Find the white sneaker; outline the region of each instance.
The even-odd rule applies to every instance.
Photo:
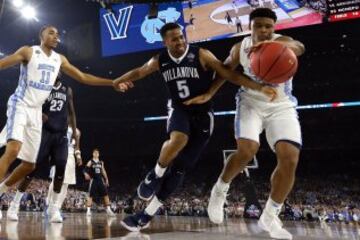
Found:
[[[18,215],[19,209],[19,205],[12,202],[11,202],[10,206],[7,212],[7,219],[13,221],[18,221]]]
[[[91,211],[87,211],[86,214],[87,217],[90,217],[92,215]]]
[[[269,232],[271,238],[278,239],[283,239],[292,240],[292,234],[282,227],[282,223],[280,219],[276,216],[270,214],[264,210],[258,222],[258,226],[263,230]]]
[[[54,205],[49,205],[48,209],[47,210],[47,214],[49,218],[49,222],[54,223],[62,223],[63,221],[63,219],[61,215],[60,209]]]
[[[54,210],[50,216],[50,220],[48,220],[52,223],[62,223],[63,221],[63,217],[62,219],[61,213],[59,209],[55,209],[57,210]]]
[[[216,224],[220,224],[223,222],[224,216],[224,204],[226,200],[227,193],[227,189],[226,191],[222,191],[217,188],[216,184],[215,184],[212,189],[207,210],[209,218],[212,222]]]
[[[111,210],[107,209],[106,208],[106,212],[109,217],[116,217],[115,213]]]

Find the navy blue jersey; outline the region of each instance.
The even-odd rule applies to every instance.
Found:
[[[103,175],[102,177],[102,169],[103,165],[102,161],[98,160],[100,161],[95,161],[92,159],[93,160],[89,160],[91,161],[90,172],[90,176],[94,179],[102,179]]]
[[[68,125],[68,87],[61,83],[58,87],[54,86],[49,96],[45,102],[42,108],[42,112],[47,115],[48,119],[44,124],[43,127],[52,132],[58,132],[67,131]]]
[[[160,53],[159,58],[159,68],[163,79],[167,85],[172,103],[172,107],[180,107],[186,109],[192,109],[208,111],[211,109],[211,101],[200,105],[193,105],[187,106],[182,103],[187,100],[203,94],[208,91],[212,83],[213,77],[213,71],[205,71],[200,63],[199,54],[200,47],[189,46],[183,59],[178,62],[170,56],[167,49]]]

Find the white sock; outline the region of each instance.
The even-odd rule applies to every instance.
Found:
[[[52,198],[50,200],[49,205],[51,205],[55,207],[58,207],[59,197],[60,199],[60,193],[53,192],[52,194]]]
[[[0,195],[1,195],[6,192],[7,192],[7,191],[9,187],[7,185],[6,187],[5,181],[1,183],[0,186]]]
[[[50,203],[52,198],[53,192],[53,181],[51,181],[50,185],[49,185],[47,197],[45,201],[46,201],[46,205],[49,206]]]
[[[61,190],[57,204],[58,208],[61,209],[63,203],[66,197],[68,186],[69,185],[64,183],[62,186]]]
[[[148,206],[146,207],[145,211],[148,215],[153,216],[155,215],[157,211],[163,204],[164,203],[161,203],[158,199],[156,195],[155,195]]]
[[[164,168],[159,165],[159,163],[157,163],[155,167],[155,172],[158,177],[161,178],[164,174],[167,168],[167,167]]]
[[[109,204],[106,209],[108,210],[106,211],[112,211],[112,210]]]
[[[273,215],[274,215],[278,216],[281,211],[283,204],[284,203],[278,203],[272,200],[270,196],[267,202],[266,201],[265,209],[267,212]]]
[[[13,203],[17,205],[19,205],[24,194],[24,192],[20,192],[18,189],[13,200]]]
[[[227,192],[229,188],[230,184],[231,183],[225,183],[222,179],[221,177],[220,177],[217,182],[216,185],[217,188],[221,191]]]

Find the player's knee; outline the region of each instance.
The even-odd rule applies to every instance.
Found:
[[[171,145],[175,146],[180,149],[184,148],[188,141],[188,136],[184,134],[178,134],[171,136],[171,137],[169,141]]]
[[[237,151],[236,154],[235,158],[239,160],[239,161],[243,161],[244,160],[249,161],[253,158],[255,154],[251,151],[248,150],[244,151]]]
[[[296,169],[298,164],[298,157],[290,154],[286,155],[285,155],[278,158],[278,163],[280,170],[287,173],[291,173],[295,172]]]
[[[35,163],[32,163],[23,161],[22,164],[22,168],[26,173],[30,173],[35,170],[36,166]]]
[[[258,149],[257,147],[253,147],[249,146],[250,147],[246,147],[238,148],[236,152],[236,156],[235,157],[240,160],[245,160],[249,161],[252,160],[256,153]]]
[[[258,143],[257,143],[253,141],[243,139],[239,139],[241,140],[238,140],[237,145],[236,158],[238,158],[241,160],[245,160],[250,161],[254,157],[257,152],[259,147]]]
[[[8,145],[6,149],[6,150],[5,154],[6,152],[7,159],[9,159],[9,161],[12,161],[16,159],[20,151],[20,146],[14,145]]]

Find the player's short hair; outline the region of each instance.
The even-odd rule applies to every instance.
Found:
[[[39,37],[41,40],[43,32],[47,29],[52,27],[55,28],[55,26],[51,25],[46,25],[42,26],[39,32]]]
[[[270,18],[274,20],[275,23],[277,21],[277,17],[275,12],[272,10],[268,8],[257,8],[251,12],[249,16],[249,21],[251,22],[254,18],[261,17]]]
[[[99,149],[100,148],[94,148],[92,152],[94,153],[95,151],[100,152]]]
[[[160,34],[162,38],[164,38],[167,32],[174,29],[181,29],[180,25],[179,25],[176,23],[170,22],[172,23],[166,23],[160,30]]]

